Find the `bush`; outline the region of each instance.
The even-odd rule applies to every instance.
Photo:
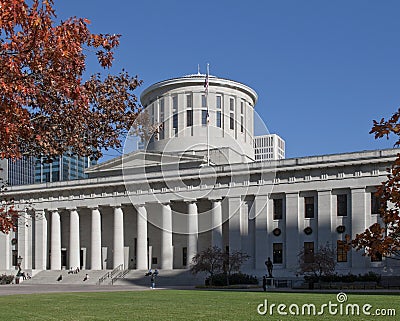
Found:
[[[8,284],[12,283],[12,282],[14,279],[14,275],[8,275],[2,274],[4,275],[0,275],[0,285]]]
[[[229,283],[230,285],[251,284],[258,284],[258,280],[257,277],[251,275],[245,274],[238,272],[240,273],[235,273],[230,275],[229,278]],[[220,273],[215,275],[214,275],[211,283],[211,278],[207,277],[205,281],[205,285],[210,285],[210,283],[214,286],[227,286],[227,277],[225,273]]]
[[[369,272],[362,275],[361,274],[357,275],[352,274],[340,275],[336,274],[321,276],[318,281],[318,278],[314,276],[305,276],[305,281],[310,282],[319,282],[317,281],[326,282],[341,282],[345,283],[362,282],[380,282],[381,277],[380,275],[373,272]]]

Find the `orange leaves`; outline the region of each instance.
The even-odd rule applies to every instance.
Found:
[[[24,154],[56,156],[68,150],[83,155],[87,155],[96,158],[100,157],[102,149],[120,146],[120,136],[128,131],[138,110],[136,97],[132,92],[141,82],[125,73],[115,76],[110,76],[103,80],[97,76],[87,82],[81,81],[86,63],[86,54],[93,52],[93,48],[97,49],[96,57],[103,68],[111,67],[114,58],[113,51],[119,44],[120,35],[92,34],[88,28],[89,20],[73,17],[57,25],[53,20],[55,16],[52,0],[35,0],[31,1],[15,0],[0,0],[0,88],[2,95],[0,106],[0,154],[4,157],[19,157]]]

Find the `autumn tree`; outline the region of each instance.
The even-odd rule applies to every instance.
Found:
[[[59,22],[53,7],[53,0],[0,0],[0,158],[14,159],[29,155],[50,159],[67,152],[99,159],[102,155],[102,150],[121,147],[121,139],[134,123],[139,110],[137,99],[133,92],[142,82],[136,77],[131,77],[124,69],[118,75],[107,75],[95,74],[84,79],[86,61],[92,52],[101,66],[106,69],[112,65],[115,49],[119,44],[120,35],[92,34],[89,29],[90,20],[74,17]],[[15,223],[15,215],[10,215],[11,211],[4,208],[0,210],[0,231],[7,232]]]
[[[193,257],[191,262],[190,269],[193,274],[197,274],[203,272],[208,273],[210,276],[211,284],[213,279],[213,275],[221,271],[223,266],[223,255],[221,249],[216,246],[210,247],[198,253]]]
[[[355,236],[351,243],[357,250],[364,250],[364,254],[374,258],[382,256],[393,259],[400,259],[400,218],[399,214],[400,208],[400,154],[397,154],[397,157],[389,169],[388,167],[387,179],[377,188],[376,196],[380,203],[380,211],[381,222],[374,223],[363,232]],[[375,139],[396,137],[395,147],[400,147],[400,108],[388,119],[383,118],[379,121],[373,121],[373,126],[370,133],[375,135]]]

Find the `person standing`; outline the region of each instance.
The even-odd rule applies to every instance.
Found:
[[[266,292],[267,280],[265,274],[263,277],[262,283],[263,291]]]
[[[155,277],[154,272],[151,276],[151,288],[154,289],[155,289]]]

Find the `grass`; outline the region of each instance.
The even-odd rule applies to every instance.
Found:
[[[316,305],[318,309],[323,303],[337,303],[336,294],[281,293],[246,292],[242,291],[157,290],[153,291],[115,292],[80,293],[68,293],[0,296],[0,320],[38,320],[42,321],[51,320],[110,320],[114,321],[123,320],[220,320],[313,320],[317,321],[326,320],[400,320],[400,295],[374,295],[348,294],[348,303],[356,303],[361,306],[368,303],[372,305],[371,313],[377,308],[395,308],[398,315],[393,317],[369,316],[329,315],[327,309],[324,315],[306,316],[278,315],[275,308],[273,315],[258,315],[256,307],[267,299],[269,304],[296,304],[300,306],[306,303],[311,303]]]

